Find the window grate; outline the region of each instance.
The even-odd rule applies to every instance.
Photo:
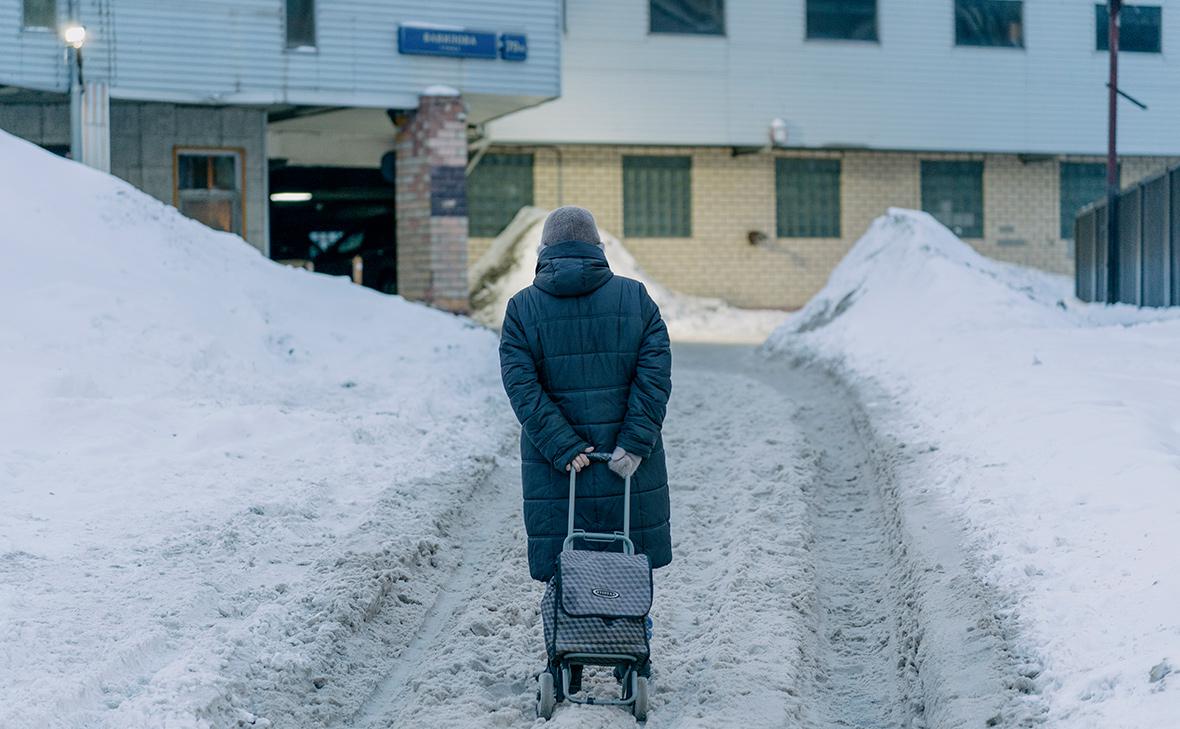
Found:
[[[467,179],[467,189],[470,235],[477,237],[493,237],[500,234],[521,208],[534,204],[534,154],[504,153],[486,153]]]
[[[776,162],[776,237],[838,238],[841,234],[840,221],[840,180],[841,164],[839,160],[778,158]]]
[[[624,235],[634,237],[691,237],[691,156],[623,156]]]
[[[976,161],[937,161],[923,160],[921,164],[921,197],[922,209],[930,214],[961,238],[982,238],[984,234],[983,163]]]

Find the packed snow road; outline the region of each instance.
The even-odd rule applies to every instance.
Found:
[[[673,492],[674,563],[656,574],[653,696],[649,727],[924,727],[913,656],[913,620],[897,584],[905,584],[900,537],[884,503],[870,451],[842,390],[822,374],[761,360],[748,347],[682,346],[675,353],[674,392],[665,430]],[[533,676],[544,663],[538,608],[542,587],[528,580],[519,510],[518,462],[504,457],[459,521],[466,534],[461,563],[429,612],[414,641],[390,661],[391,670],[362,707],[337,725],[361,729],[408,726],[526,726],[535,723]],[[549,726],[632,727],[635,720],[618,708],[562,705]],[[614,688],[608,673],[586,679],[599,692]]]

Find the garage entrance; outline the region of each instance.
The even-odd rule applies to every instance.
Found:
[[[270,204],[271,258],[327,275],[347,276],[356,282],[389,294],[397,293],[397,247],[394,185],[376,168],[284,165],[273,160],[270,175]]]

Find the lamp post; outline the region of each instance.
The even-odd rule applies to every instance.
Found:
[[[82,49],[86,39],[86,30],[81,24],[71,24],[64,29],[63,38],[69,47],[70,91],[70,122],[71,142],[70,146],[71,158],[80,162],[83,158],[83,118],[83,64]]]
[[[1107,302],[1116,303],[1119,299],[1119,277],[1120,273],[1119,248],[1119,219],[1118,202],[1119,184],[1117,146],[1117,105],[1119,93],[1118,84],[1119,14],[1121,7],[1121,0],[1107,0],[1108,14],[1109,77],[1108,88],[1108,116],[1107,187]]]

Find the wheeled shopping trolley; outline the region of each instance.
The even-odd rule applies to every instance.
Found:
[[[574,528],[577,472],[570,468],[568,530],[553,578],[549,582],[542,601],[542,613],[549,668],[538,675],[537,714],[549,720],[558,701],[564,698],[575,703],[627,706],[638,721],[647,719],[649,681],[644,674],[650,658],[647,618],[652,602],[652,568],[647,555],[637,554],[630,536],[631,478],[625,478],[622,532],[605,533],[588,532]],[[621,683],[620,698],[593,696],[581,691],[570,695],[572,668],[587,665],[612,666]],[[607,463],[610,459],[608,452],[587,454],[593,463]],[[617,542],[622,551],[575,548],[590,543],[606,548]]]

